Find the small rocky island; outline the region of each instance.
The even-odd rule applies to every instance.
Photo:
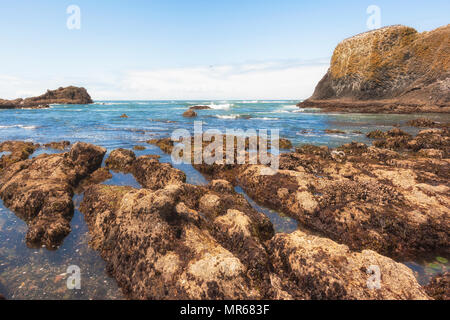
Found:
[[[44,94],[36,97],[32,97],[24,99],[20,98],[13,100],[6,100],[0,99],[0,109],[9,109],[32,108],[45,108],[52,104],[81,104],[81,105],[94,103],[92,99],[85,88],[80,87],[68,86],[70,87],[63,88],[61,87],[56,90],[49,90]]]
[[[363,33],[345,40],[337,46],[332,57],[331,65],[327,73],[318,84],[312,97],[298,104],[302,108],[320,108],[325,112],[335,111],[342,112],[375,113],[450,113],[450,53],[448,44],[450,39],[450,25],[444,26],[429,32],[419,33],[413,28],[397,25]]]

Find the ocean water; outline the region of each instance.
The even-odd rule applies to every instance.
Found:
[[[437,121],[450,121],[450,115],[389,115],[335,114],[321,113],[314,109],[300,109],[295,106],[296,101],[99,101],[91,105],[52,105],[50,109],[0,110],[0,140],[21,140],[39,143],[67,140],[72,143],[80,141],[96,144],[107,148],[108,153],[117,148],[131,148],[135,146],[144,146],[145,150],[135,151],[136,155],[153,154],[161,155],[161,162],[171,162],[170,156],[161,152],[158,147],[145,143],[148,139],[169,137],[175,129],[186,129],[193,133],[193,121],[203,121],[203,130],[218,129],[225,133],[225,129],[279,129],[281,137],[290,139],[294,146],[307,143],[336,147],[352,141],[371,143],[364,134],[375,129],[388,130],[395,125],[404,124],[411,119],[426,116]],[[77,209],[84,195],[80,194],[74,197],[76,208],[72,223],[72,231],[58,250],[28,249],[25,244],[26,224],[18,218],[0,202],[0,293],[11,299],[124,299],[114,280],[106,274],[105,263],[96,252],[89,247],[89,235],[82,215]],[[405,262],[416,274],[421,283],[426,283],[434,273],[448,270],[449,264],[445,257],[432,256]],[[271,219],[277,232],[292,232],[298,228],[297,223],[292,219],[256,204],[241,189],[237,188],[256,209],[264,213]],[[75,264],[81,268],[82,290],[66,290],[67,268]],[[205,178],[190,165],[175,165],[186,173],[188,183],[200,185],[207,184]],[[113,178],[104,183],[140,187],[131,175],[114,173]],[[182,117],[183,112],[193,105],[209,105],[211,110],[196,110],[198,117],[194,119]],[[61,152],[55,150],[39,149],[33,155]],[[401,129],[415,134],[418,129],[405,126]],[[326,134],[326,129],[340,130],[346,133]],[[129,118],[120,118],[125,113]]]

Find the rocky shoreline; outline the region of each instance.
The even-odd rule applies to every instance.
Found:
[[[384,100],[363,100],[365,101],[346,99],[340,99],[318,100],[311,98],[297,104],[298,107],[303,108],[318,108],[322,112],[357,113],[382,114],[380,113],[389,114],[408,114],[431,113],[450,113],[450,104],[444,104],[439,105],[433,104],[409,103],[400,99]]]
[[[431,253],[445,265],[450,254],[450,124],[420,117],[387,130],[375,130],[367,133],[365,141],[370,143],[350,142],[335,148],[307,144],[295,146],[288,139],[280,138],[279,168],[275,171],[262,163],[249,164],[251,143],[246,139],[243,150],[238,150],[236,136],[233,150],[235,161],[227,164],[192,164],[206,182],[200,185],[188,183],[186,172],[160,160],[165,156],[145,154],[143,145],[131,145],[134,151],[122,148],[110,150],[89,143],[61,141],[41,145],[25,141],[5,141],[0,144],[0,197],[4,205],[26,223],[25,243],[31,248],[56,251],[72,231],[71,224],[77,202],[87,225],[90,247],[100,255],[109,275],[113,277],[125,296],[130,299],[323,300],[373,299],[377,300],[450,299],[450,280],[446,267],[427,284],[419,282],[413,269],[402,263]],[[318,108],[326,112],[374,113],[450,113],[450,82],[448,44],[450,25],[432,31],[419,34],[416,30],[402,26],[388,27],[358,35],[340,43],[333,54],[330,69],[317,86],[313,96],[299,104],[299,108]],[[50,104],[88,104],[94,102],[84,88],[66,87],[32,98],[0,101],[0,109],[45,108]],[[290,233],[275,229],[271,219],[255,203],[282,214],[296,222],[297,229]],[[175,147],[172,139],[149,135],[147,143],[159,147],[164,154],[171,154]],[[202,117],[201,111],[212,107],[196,104],[181,114],[185,118]],[[112,176],[121,174],[132,179],[132,186],[117,185]],[[114,119],[121,122],[137,119],[136,113],[128,112]],[[341,128],[320,129],[327,134],[347,135]],[[38,149],[54,149],[60,153],[44,153],[31,158]],[[402,125],[418,128],[413,134],[402,130]],[[0,278],[0,300],[7,291]],[[247,164],[237,164],[237,155],[244,156]],[[213,143],[202,140],[203,148]],[[270,148],[270,142],[257,140]],[[193,156],[200,150],[190,150]]]
[[[85,88],[70,86],[62,89],[62,87],[56,90],[49,90],[44,94],[40,96],[23,99],[7,100],[0,99],[0,109],[15,109],[34,108],[32,109],[48,108],[50,104],[81,104],[79,105],[89,104],[93,103],[93,101]]]
[[[80,208],[87,223],[91,239],[90,244],[106,262],[108,273],[113,276],[126,296],[133,299],[448,299],[448,275],[438,276],[424,288],[418,283],[411,269],[395,261],[400,258],[417,256],[427,252],[443,252],[448,255],[450,201],[449,197],[450,135],[448,125],[420,119],[413,124],[428,127],[413,137],[397,128],[385,132],[377,131],[367,134],[374,139],[373,146],[357,143],[346,144],[336,149],[305,145],[280,155],[280,171],[274,175],[261,175],[264,165],[194,165],[211,181],[205,186],[186,184],[186,174],[167,163],[161,163],[156,155],[136,156],[132,150],[118,149],[111,152],[101,168],[106,149],[89,144],[75,143],[69,151],[57,154],[44,154],[28,159],[39,146],[31,143],[10,140],[0,144],[0,150],[11,152],[1,157],[0,180],[0,195],[5,205],[28,223],[27,244],[32,247],[45,245],[48,250],[56,249],[70,232],[74,193],[85,193]],[[253,208],[243,196],[235,191],[234,186],[240,186],[256,202],[283,212],[300,222],[299,231],[274,234],[274,228],[267,216]],[[101,184],[110,176],[109,170],[133,175],[142,187],[138,188]],[[367,280],[378,270],[381,275],[381,289],[369,289]],[[174,146],[166,139],[148,141],[169,154]],[[68,146],[67,141],[46,145],[64,151]]]
[[[431,251],[448,251],[449,235],[449,215],[450,201],[448,194],[450,138],[448,123],[445,128],[421,130],[415,138],[397,128],[387,132],[376,131],[367,135],[376,137],[371,147],[361,143],[350,143],[335,149],[305,145],[298,148],[293,152],[282,154],[280,158],[280,169],[274,176],[261,174],[266,167],[261,165],[193,165],[196,169],[205,174],[208,179],[226,179],[232,184],[240,186],[255,201],[272,209],[279,210],[299,221],[302,225],[336,241],[346,244],[353,250],[370,249],[394,258],[405,257]],[[149,141],[159,146],[164,152],[172,153],[172,146],[168,140]]]

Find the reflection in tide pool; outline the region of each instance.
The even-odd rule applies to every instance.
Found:
[[[429,255],[426,257],[420,258],[415,261],[409,261],[403,263],[407,266],[412,270],[416,277],[418,281],[421,285],[425,285],[429,283],[432,277],[439,274],[444,273],[450,270],[449,256],[448,258],[438,255]]]
[[[241,187],[235,187],[236,192],[242,194],[254,209],[265,214],[269,218],[272,223],[274,227],[275,233],[292,233],[298,229],[298,223],[296,220],[281,214],[275,211],[259,205],[254,201],[245,193]]]
[[[25,243],[25,238],[27,227],[25,223],[17,217],[0,202],[0,292],[8,299],[120,299],[124,298],[114,279],[110,278],[106,273],[106,264],[94,250],[90,248],[88,244],[89,238],[82,214],[76,209],[71,225],[73,230],[58,250],[50,251],[44,248],[38,249],[28,249]],[[68,290],[66,284],[68,275],[66,274],[67,268],[72,265],[78,265],[81,270],[81,290]],[[77,206],[79,201],[75,201]]]

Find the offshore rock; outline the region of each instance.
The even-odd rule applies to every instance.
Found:
[[[183,117],[190,118],[192,118],[197,117],[197,113],[194,111],[192,110],[194,109],[190,109],[188,110],[183,113]]]
[[[88,93],[85,88],[70,86],[62,89],[62,87],[56,90],[49,90],[44,94],[40,96],[25,99],[5,100],[0,99],[0,109],[28,108],[48,108],[50,104],[89,104],[93,103],[93,101]]]
[[[311,98],[299,104],[300,107],[318,107],[327,112],[392,113],[450,112],[450,52],[449,48],[450,30],[450,24],[429,32],[420,33],[409,27],[397,25],[363,33],[345,40],[337,46],[332,57],[330,69],[317,86]]]

